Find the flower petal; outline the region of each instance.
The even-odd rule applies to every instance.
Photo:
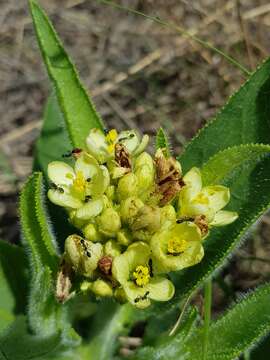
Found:
[[[173,297],[175,290],[173,283],[169,280],[165,278],[161,277],[154,277],[145,288],[150,292],[149,294],[149,298],[158,301],[167,301],[171,299]]]
[[[110,183],[110,176],[108,170],[105,166],[101,165],[99,168],[98,172],[94,175],[93,180],[91,186],[91,193],[94,197],[98,197],[102,195],[106,190]]]
[[[129,281],[123,287],[126,296],[129,302],[131,303],[135,306],[141,309],[143,309],[147,307],[151,304],[151,302],[148,296],[148,292],[149,290],[145,287],[140,287],[136,286],[133,282]]]
[[[84,153],[76,160],[75,165],[75,171],[76,173],[81,172],[86,180],[88,179],[92,179],[94,176],[99,170],[99,165],[95,158],[88,154]]]
[[[76,213],[76,217],[81,220],[88,220],[94,217],[95,217],[101,213],[103,209],[103,199],[101,198],[98,199],[89,201],[79,208]]]
[[[138,135],[135,130],[128,130],[126,131],[122,131],[118,136],[116,140],[117,143],[123,144],[129,153],[131,154],[136,150],[140,143],[140,140]]]
[[[63,193],[59,192],[59,190],[55,190],[51,189],[48,192],[48,197],[50,201],[56,205],[72,209],[77,209],[81,207],[82,205],[82,203],[78,198],[74,197],[67,192],[67,190]]]
[[[113,262],[112,270],[113,276],[117,279],[119,283],[123,285],[129,280],[130,274],[138,265],[147,265],[149,260],[150,252],[150,247],[146,244],[144,242],[138,241],[129,246],[127,250],[122,254],[116,257]]]
[[[216,213],[214,219],[210,224],[212,226],[222,226],[227,225],[233,222],[238,218],[238,214],[235,212],[234,212],[222,210]]]
[[[196,167],[194,167],[190,170],[189,170],[183,178],[184,184],[185,182],[187,189],[188,187],[191,194],[194,198],[198,192],[199,193],[201,191],[202,187],[202,182],[200,169]]]
[[[53,161],[48,164],[48,176],[49,178],[54,184],[59,185],[67,185],[67,186],[72,184],[75,177],[75,174],[73,168],[67,164],[63,162],[59,161]]]
[[[215,185],[213,186],[209,186],[205,187],[202,189],[201,194],[205,195],[209,200],[209,207],[216,212],[220,210],[227,205],[230,199],[230,193],[229,188],[219,185]]]
[[[99,162],[104,163],[107,159],[109,156],[108,149],[107,151],[108,145],[104,133],[99,129],[94,128],[96,129],[91,129],[89,134],[86,140],[87,147],[89,151]]]

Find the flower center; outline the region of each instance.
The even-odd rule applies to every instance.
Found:
[[[198,203],[203,205],[207,205],[209,204],[209,200],[208,197],[203,194],[198,194],[196,198],[196,202],[198,202]]]
[[[115,142],[117,138],[118,134],[116,130],[115,129],[111,129],[113,130],[110,130],[106,136],[106,141],[108,144],[108,148],[107,148],[109,153],[112,153],[114,150],[115,146]]]
[[[149,282],[150,276],[150,272],[148,267],[147,266],[139,265],[139,267],[138,265],[133,273],[134,280],[136,284],[136,285],[140,286],[144,286],[148,284]]]
[[[170,238],[168,242],[168,253],[173,255],[181,253],[185,251],[186,250],[188,246],[188,242],[184,239],[180,239],[176,237],[172,237],[174,238]]]
[[[76,177],[73,182],[73,188],[76,193],[80,194],[84,193],[86,185],[86,181],[82,172],[83,171],[78,171],[76,175]]]

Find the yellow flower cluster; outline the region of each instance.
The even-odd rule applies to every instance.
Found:
[[[168,273],[192,266],[200,262],[204,255],[203,240],[207,237],[212,226],[219,226],[229,224],[237,218],[237,213],[223,210],[229,201],[230,193],[228,188],[220,185],[202,187],[201,170],[193,168],[183,176],[180,163],[173,157],[165,156],[166,152],[160,148],[153,157],[145,151],[149,139],[146,134],[141,138],[134,130],[124,131],[119,134],[115,129],[105,133],[98,129],[92,129],[86,140],[86,146],[84,150],[76,149],[72,152],[74,156],[74,168],[63,162],[55,161],[49,164],[48,173],[52,186],[48,193],[49,199],[55,204],[65,208],[70,221],[78,230],[78,234],[71,235],[66,239],[64,252],[58,275],[56,295],[60,301],[67,301],[73,288],[71,280],[76,275],[81,282],[81,291],[94,293],[96,297],[112,296],[121,301],[128,301],[138,308],[144,308],[150,305],[152,301],[167,301],[174,296],[174,285],[168,278]]]

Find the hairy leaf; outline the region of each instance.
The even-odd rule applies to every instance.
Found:
[[[270,85],[270,58],[260,66],[246,82],[229,100],[212,121],[208,122],[206,126],[199,131],[192,141],[188,144],[180,158],[181,163],[185,172],[192,166],[196,166],[200,167],[212,156],[218,152],[232,146],[251,143],[259,143],[270,144],[270,121],[269,117],[270,109],[269,97]]]
[[[170,156],[170,145],[169,140],[167,135],[162,127],[160,127],[156,135],[156,149],[162,149],[164,153],[165,156],[168,157]]]
[[[74,147],[85,148],[85,140],[91,128],[103,128],[101,120],[93,104],[81,83],[75,68],[67,54],[56,33],[50,21],[44,12],[35,1],[30,0],[30,8],[36,34],[42,55],[44,61],[50,78],[54,86],[59,106],[63,115],[71,142]]]
[[[224,315],[219,319],[211,324],[209,331],[209,340],[206,360],[230,360],[238,358],[245,350],[250,348],[254,343],[267,334],[270,329],[270,309],[269,305],[270,285],[268,284],[257,289],[252,293],[247,296],[239,303],[234,306]],[[182,360],[201,360],[202,356],[203,342],[203,327],[192,330],[187,337],[181,331],[173,337],[165,337],[154,347],[147,347],[140,349],[136,355],[132,360],[173,360],[177,359]]]
[[[23,189],[20,201],[20,211],[22,230],[24,242],[28,251],[31,264],[31,277],[32,277],[29,301],[28,312],[29,323],[33,332],[42,336],[50,336],[56,332],[63,333],[63,341],[78,344],[78,337],[73,332],[67,319],[67,306],[58,304],[55,299],[54,293],[55,281],[58,263],[58,259],[56,243],[49,225],[50,221],[47,216],[43,200],[42,185],[42,173],[34,173],[29,179]]]
[[[56,160],[61,161],[70,162],[70,157],[62,158],[72,150],[72,145],[69,140],[64,120],[56,98],[53,93],[49,98],[44,111],[43,118],[43,124],[41,133],[36,143],[35,150],[34,170],[38,171],[42,171],[47,180],[47,168],[49,163]]]

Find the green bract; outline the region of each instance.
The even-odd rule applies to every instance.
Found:
[[[68,264],[75,275],[91,278],[91,282],[85,283],[82,277],[78,280],[84,284],[80,287],[84,292],[90,291],[98,297],[109,296],[128,301],[138,308],[145,308],[151,304],[151,300],[160,301],[168,301],[174,295],[174,286],[167,278],[157,275],[162,274],[168,276],[171,271],[178,271],[196,264],[202,260],[204,253],[202,240],[209,234],[209,227],[213,225],[225,225],[237,219],[237,213],[221,210],[229,202],[230,194],[228,187],[217,185],[203,187],[199,168],[193,168],[183,176],[180,163],[171,156],[166,156],[162,149],[158,149],[154,157],[144,150],[149,136],[143,136],[142,141],[133,129],[118,134],[114,128],[105,134],[99,129],[93,128],[86,140],[88,151],[75,149],[70,153],[74,160],[74,168],[64,162],[54,161],[48,164],[48,176],[53,184],[47,195],[54,204],[62,206],[66,209],[69,220],[85,236],[71,235],[65,240],[64,262]],[[66,300],[70,297],[65,292],[64,296]],[[63,268],[59,273],[62,277]]]

